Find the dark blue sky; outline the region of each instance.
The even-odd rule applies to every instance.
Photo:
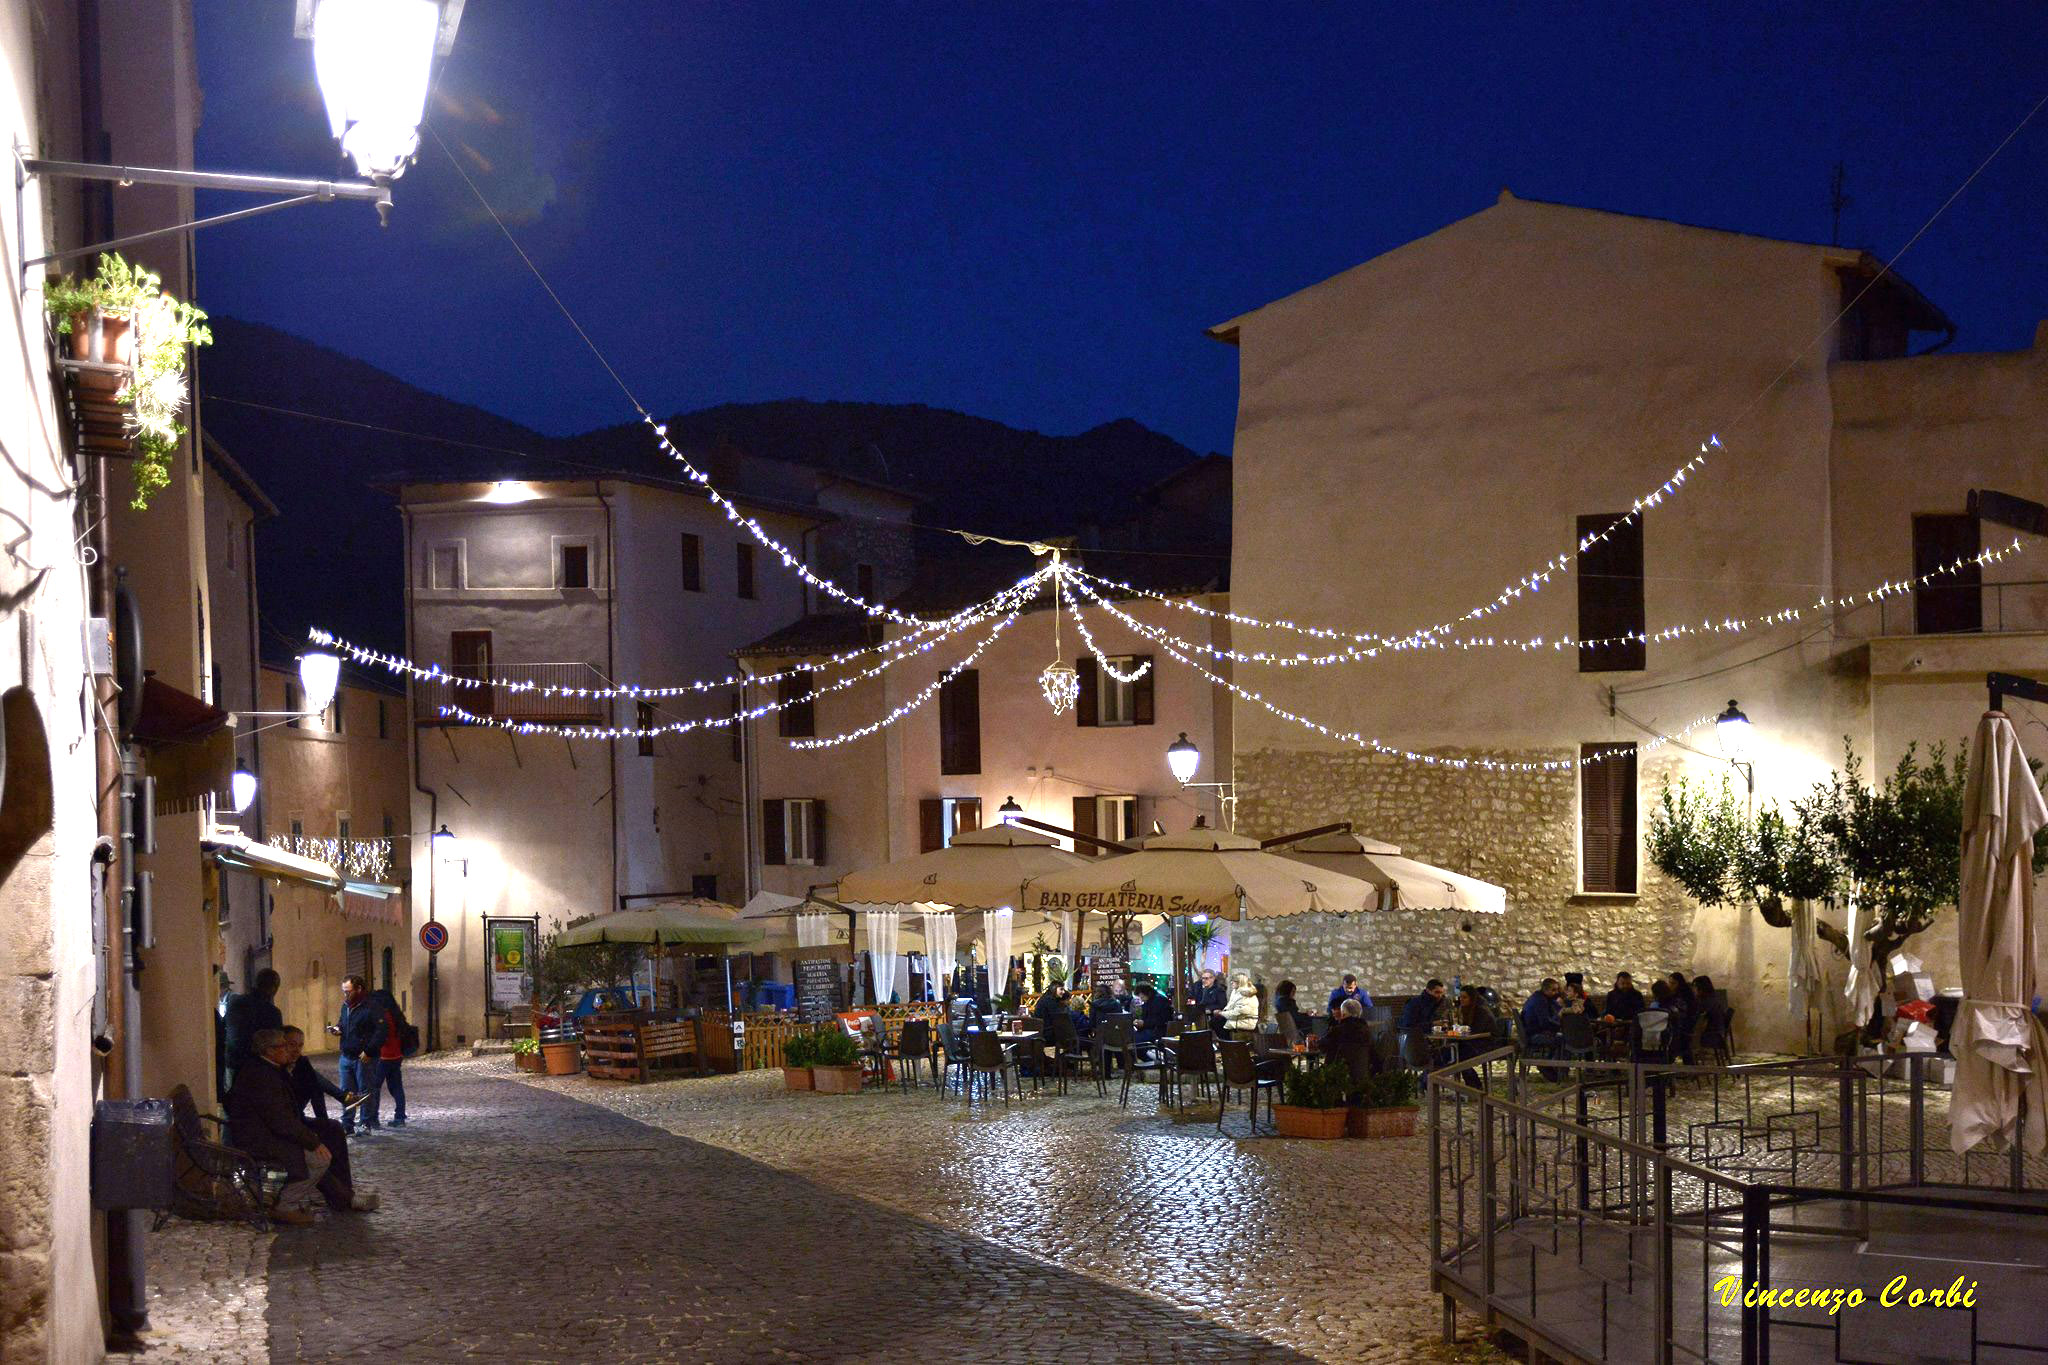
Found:
[[[1829,170],[1847,162],[1844,243],[1893,252],[2048,88],[2048,9],[2036,3],[1729,5],[898,4],[470,0],[430,118],[646,402],[659,411],[785,397],[927,402],[1057,433],[1129,415],[1201,449],[1228,450],[1235,409],[1235,357],[1201,329],[1486,207],[1504,184],[1520,194],[1807,240],[1827,240]],[[202,307],[284,328],[554,434],[616,422],[632,415],[428,139],[383,233],[363,205],[310,207],[199,234]],[[2024,347],[2048,305],[2048,111],[2044,111],[1906,258],[1900,270],[1958,319],[1964,349]],[[197,158],[208,169],[334,174],[307,45],[290,38],[291,0],[197,0],[205,112]]]

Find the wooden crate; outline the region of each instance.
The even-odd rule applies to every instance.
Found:
[[[638,1025],[631,1016],[598,1016],[587,1019],[582,1032],[585,1072],[594,1078],[640,1081],[644,1074]]]

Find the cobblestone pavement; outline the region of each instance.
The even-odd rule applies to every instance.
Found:
[[[268,1298],[267,1265],[273,1233],[245,1224],[196,1223],[174,1219],[148,1238],[148,1309],[151,1321],[147,1357],[151,1362],[204,1362],[208,1365],[259,1365],[268,1360],[266,1314]]]

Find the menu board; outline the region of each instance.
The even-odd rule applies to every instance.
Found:
[[[826,1019],[846,1008],[840,961],[831,955],[797,960],[793,964],[797,1011],[806,1019],[814,1022]]]

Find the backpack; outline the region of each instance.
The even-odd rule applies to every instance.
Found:
[[[395,1025],[402,1057],[412,1057],[419,1052],[421,1044],[419,1028],[409,1022],[393,996],[387,992],[379,991]]]

